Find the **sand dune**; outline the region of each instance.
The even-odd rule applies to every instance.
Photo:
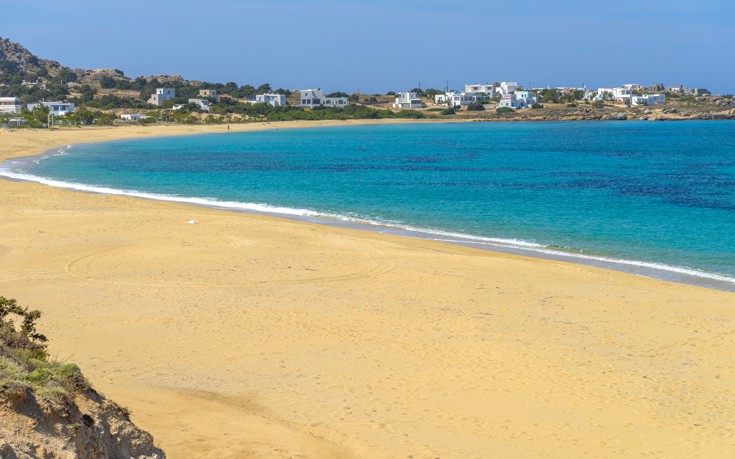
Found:
[[[135,423],[151,432],[170,457],[570,457],[654,456],[665,457],[724,457],[734,451],[735,397],[735,294],[664,282],[585,266],[493,253],[431,242],[162,202],[72,192],[34,184],[0,181],[0,293],[45,312],[41,327],[52,339],[52,351],[79,364],[94,386],[132,410]],[[223,128],[221,127],[90,129],[63,131],[0,132],[0,159],[42,151],[54,145],[146,135],[169,135]]]

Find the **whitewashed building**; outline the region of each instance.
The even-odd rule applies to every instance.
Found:
[[[494,84],[465,84],[465,92],[467,93],[486,94],[492,97],[496,90]]]
[[[633,96],[631,102],[634,106],[642,105],[653,106],[651,105],[663,104],[666,102],[666,98],[665,94],[648,94],[641,96]]]
[[[451,91],[443,94],[439,94],[435,96],[435,105],[445,105],[455,107],[459,107],[468,105],[472,103],[478,102],[478,103],[489,99],[488,95],[455,91]]]
[[[420,97],[414,92],[403,92],[398,94],[393,105],[392,104],[393,108],[406,109],[422,108],[424,105]]]
[[[256,95],[255,103],[264,103],[276,107],[286,106],[286,96],[282,94],[270,93],[262,94]]]
[[[319,89],[308,89],[304,90],[300,90],[300,106],[306,108],[312,108],[317,106],[336,107],[343,107],[348,105],[348,99],[345,97],[327,97],[323,91]]]
[[[536,93],[531,91],[516,91],[509,94],[503,94],[499,102],[496,107],[501,108],[505,107],[518,109],[531,107],[533,105],[538,103],[538,98]]]
[[[596,101],[603,100],[612,100],[625,103],[630,105],[632,96],[633,96],[631,87],[616,87],[612,88],[598,88],[596,92],[591,98]]]
[[[32,111],[37,108],[41,106],[49,108],[49,113],[54,116],[58,116],[62,117],[70,113],[74,113],[75,107],[73,103],[59,102],[40,102],[42,103],[28,104],[27,106],[28,110]]]
[[[188,103],[197,105],[202,111],[209,112],[211,111],[211,105],[209,100],[207,99],[195,98],[190,98],[192,99],[188,99]]]
[[[150,116],[142,114],[124,114],[120,116],[122,120],[133,122],[142,120],[150,118]]]
[[[4,113],[17,114],[21,113],[22,105],[20,99],[16,97],[0,97],[0,113]]]
[[[175,97],[175,88],[157,88],[155,93],[148,99],[147,103],[158,106],[161,106],[165,101],[169,100],[173,100]]]
[[[506,95],[521,89],[521,86],[516,82],[505,82],[505,81],[500,83],[500,87],[499,91],[501,95]]]

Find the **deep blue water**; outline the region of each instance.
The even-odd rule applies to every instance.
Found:
[[[122,141],[74,146],[64,154],[48,155],[42,160],[8,162],[2,167],[17,177],[32,175],[67,182],[178,197],[207,198],[201,202],[228,201],[230,207],[264,210],[296,215],[313,214],[428,230],[431,234],[458,233],[478,237],[500,239],[499,244],[539,249],[550,247],[584,255],[677,266],[735,279],[735,121],[694,121],[690,122],[595,122],[416,124],[264,131]]]

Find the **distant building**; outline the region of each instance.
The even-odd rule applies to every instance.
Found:
[[[603,100],[612,100],[625,103],[629,105],[631,103],[632,91],[631,86],[627,87],[603,88],[598,88],[596,92],[592,98],[596,101]]]
[[[465,84],[465,92],[468,93],[486,94],[492,97],[496,89],[494,84]]]
[[[414,92],[403,92],[398,94],[393,105],[393,108],[408,109],[420,108],[425,107],[420,97]]]
[[[6,113],[17,114],[21,113],[22,105],[19,98],[15,97],[0,97],[0,113]]]
[[[659,92],[663,91],[666,89],[663,83],[658,83],[648,86],[648,90],[650,91]]]
[[[168,100],[173,100],[175,97],[175,88],[157,88],[155,93],[148,99],[147,103],[158,106],[162,106],[164,102]]]
[[[674,85],[676,86],[671,86],[667,88],[667,91],[672,93],[676,93],[680,94],[684,92],[684,88],[683,85]]]
[[[686,91],[688,94],[697,95],[709,95],[712,93],[708,90],[703,88],[687,88]]]
[[[630,104],[636,106],[641,105],[645,105],[650,106],[659,104],[663,104],[666,102],[666,98],[664,94],[649,94],[641,96],[633,96]]]
[[[517,82],[501,82],[499,91],[502,95],[509,94],[522,88],[521,87]]]
[[[505,107],[518,109],[527,108],[538,103],[538,98],[536,93],[531,91],[516,91],[509,94],[503,94],[499,102],[496,107],[501,108]]]
[[[211,108],[210,101],[207,99],[196,98],[187,99],[189,104],[194,104],[198,105],[201,110],[206,112],[210,112]]]
[[[120,116],[122,120],[134,122],[135,121],[141,121],[139,120],[150,118],[150,116],[142,114],[124,114]]]
[[[319,89],[308,89],[304,90],[300,90],[300,106],[306,108],[312,108],[317,106],[336,107],[343,107],[348,105],[348,99],[345,97],[327,97],[324,92]]]
[[[270,93],[262,94],[256,95],[255,103],[264,103],[276,107],[286,106],[286,96],[282,94]]]
[[[2,124],[2,127],[6,129],[11,128],[17,128],[27,124],[27,120],[23,118],[12,118],[7,121],[7,122]]]
[[[435,96],[435,105],[445,105],[455,107],[465,106],[475,102],[480,102],[489,99],[489,97],[485,95],[455,91],[451,91],[443,94],[439,94]]]
[[[199,97],[204,98],[208,98],[212,99],[215,103],[218,102],[218,95],[216,90],[214,89],[200,89],[199,92]]]
[[[49,108],[49,113],[54,116],[60,116],[62,117],[70,113],[74,113],[75,107],[73,103],[57,102],[40,102],[42,103],[28,104],[27,106],[28,110],[32,111],[37,108],[41,106]]]

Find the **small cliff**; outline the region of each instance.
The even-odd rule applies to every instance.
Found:
[[[165,459],[165,452],[155,446],[151,435],[135,426],[130,419],[129,412],[95,391],[86,380],[76,365],[52,361],[46,350],[46,337],[35,330],[35,323],[41,314],[18,306],[15,300],[0,297],[0,459],[50,458],[61,459],[146,458]]]

